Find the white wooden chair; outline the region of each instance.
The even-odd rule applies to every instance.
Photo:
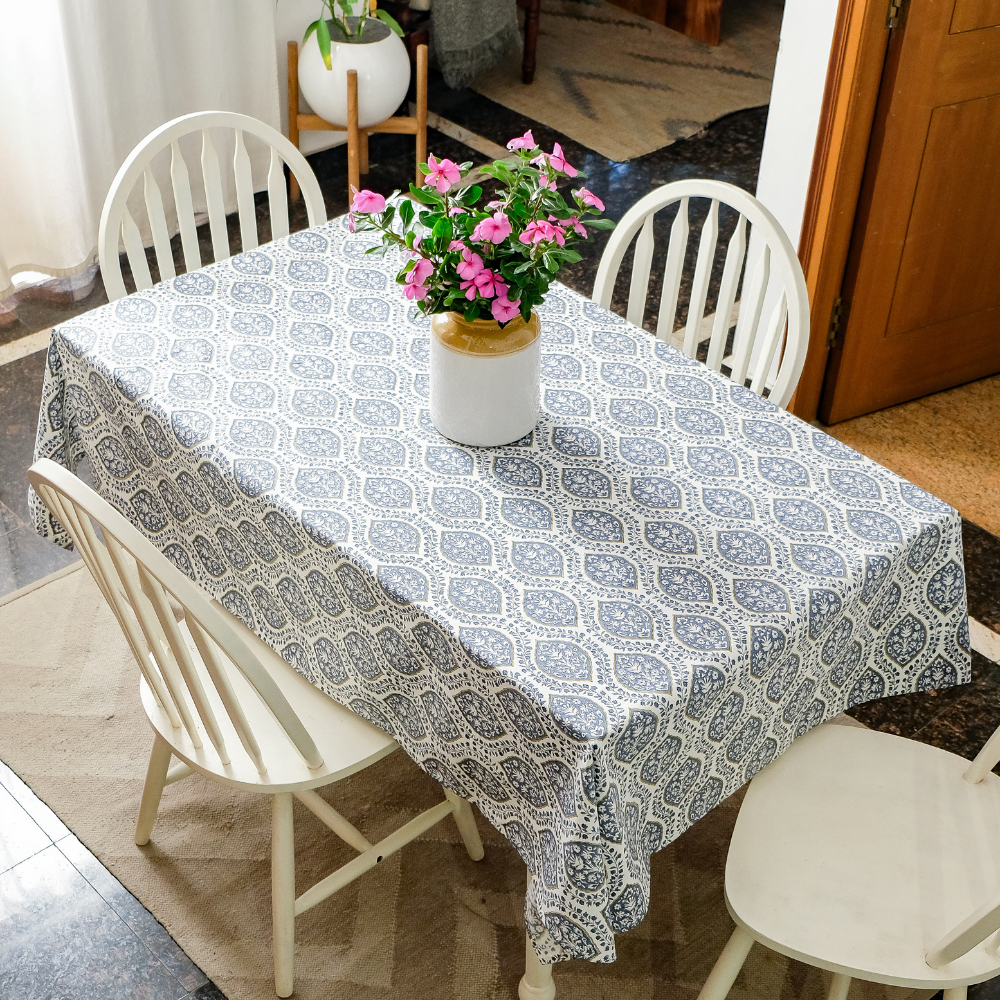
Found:
[[[759,394],[767,387],[776,353],[781,359],[768,399],[785,408],[797,384],[806,358],[809,329],[809,304],[803,274],[794,249],[779,223],[756,198],[734,185],[709,179],[692,179],[665,184],[640,200],[627,212],[612,233],[602,255],[592,297],[594,301],[609,309],[622,259],[637,233],[626,319],[641,328],[645,311],[654,249],[654,216],[661,210],[679,202],[677,214],[671,227],[656,329],[656,338],[671,342],[689,237],[689,204],[692,197],[711,201],[700,235],[682,347],[685,354],[694,358],[700,341],[706,339],[705,325],[712,320],[706,365],[718,372],[724,364],[731,369],[731,380],[743,386],[753,363],[751,389]],[[704,316],[718,240],[720,204],[728,205],[740,214],[727,248],[714,319]],[[751,276],[744,281],[742,299],[737,298],[748,247],[748,225],[762,240],[762,251]],[[732,357],[724,357],[734,306],[740,309]],[[770,282],[777,299],[766,325],[760,322]]]
[[[445,800],[374,844],[314,791],[365,768],[399,748],[390,736],[331,699],[293,669],[240,622],[208,597],[102,498],[64,468],[44,458],[28,471],[31,484],[54,517],[65,527],[118,620],[141,671],[140,696],[155,735],[135,832],[137,845],[148,843],[164,786],[196,772],[228,786],[272,796],[272,902],[276,994],[287,997],[293,991],[294,917],[318,904],[449,815],[453,815],[470,857],[480,861],[484,852],[469,803],[445,789]],[[293,795],[360,855],[296,897],[294,880]]]
[[[231,255],[224,202],[222,172],[210,129],[217,128],[233,129],[235,142],[233,169],[243,252],[259,246],[251,164],[243,134],[253,135],[271,148],[267,182],[272,240],[289,234],[288,205],[283,167],[285,163],[302,189],[310,227],[327,221],[323,197],[316,177],[302,154],[279,132],[259,120],[238,113],[211,111],[183,115],[154,130],[133,149],[115,176],[103,208],[98,237],[99,262],[110,302],[127,294],[121,271],[118,247],[122,241],[138,291],[152,286],[152,281],[139,230],[126,204],[138,180],[143,177],[145,206],[161,281],[176,276],[162,194],[154,177],[152,162],[156,155],[170,146],[170,173],[173,198],[187,273],[202,267],[189,173],[178,142],[189,134],[201,132],[201,169],[215,261],[226,259]]]
[[[753,779],[741,808],[728,854],[725,883],[727,905],[737,927],[701,991],[699,1000],[725,1000],[755,940],[786,956],[833,973],[829,1000],[846,1000],[852,978],[896,986],[944,992],[945,1000],[965,1000],[967,987],[1000,974],[996,932],[1000,925],[1000,778],[990,772],[1000,757],[1000,729],[993,735],[972,764],[944,750],[881,732],[838,725],[822,725],[793,742],[790,748]]]

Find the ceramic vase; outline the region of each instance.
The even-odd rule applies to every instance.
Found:
[[[432,314],[430,348],[430,413],[433,424],[442,435],[459,443],[476,446],[496,446],[511,443],[527,435],[535,426],[539,416],[540,320],[533,311],[527,323],[520,315],[502,327],[494,320],[479,319],[469,322],[459,312]]]
[[[373,126],[391,116],[405,98],[410,82],[410,65],[408,53],[402,40],[383,23],[374,18],[367,18],[362,42],[346,42],[336,40],[344,37],[340,29],[330,20],[332,70],[327,70],[320,53],[316,32],[312,33],[301,49],[298,64],[299,87],[314,112],[331,124],[347,126],[347,71],[356,69],[358,76],[358,128]],[[347,18],[352,31],[357,31],[357,18]]]

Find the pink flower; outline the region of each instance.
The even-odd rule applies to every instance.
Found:
[[[456,270],[460,277],[470,281],[483,271],[484,265],[482,258],[477,254],[467,249],[463,249],[463,260],[457,264]]]
[[[511,234],[512,228],[510,221],[505,213],[498,211],[490,218],[484,219],[476,226],[471,237],[472,241],[488,242],[499,244]]]
[[[501,323],[505,323],[515,318],[519,314],[520,299],[511,302],[506,293],[495,298],[491,305],[491,311],[494,319]]]
[[[507,147],[509,150],[524,149],[532,149],[536,147],[536,143],[533,137],[530,128],[522,137],[518,137],[513,139],[508,142]]]
[[[601,199],[584,187],[579,188],[581,189],[572,192],[574,197],[578,199],[583,205],[596,207],[599,211],[604,211],[605,206]]]
[[[386,199],[381,195],[366,189],[358,191],[355,195],[351,207],[352,211],[364,214],[376,214],[384,211],[386,206]]]
[[[451,218],[459,214],[463,214],[469,211],[465,208],[460,206],[455,205],[450,208],[448,213]]]
[[[530,223],[519,237],[519,241],[526,245],[535,244],[542,242],[555,242],[561,246],[565,244],[565,238],[561,229],[548,222],[539,220]]]
[[[474,280],[478,294],[487,299],[499,295],[505,295],[508,286],[502,280],[501,276],[488,269],[485,269],[477,274]]]
[[[409,272],[405,275],[405,281],[407,285],[423,285],[428,277],[433,273],[434,267],[433,263],[426,258],[421,258]]]
[[[462,251],[466,249],[465,244],[460,240],[452,240],[449,245],[447,249],[448,252]]]
[[[403,289],[403,293],[406,298],[419,301],[425,298],[429,291],[426,285],[418,284],[406,284]]]
[[[488,209],[496,209],[502,207],[504,201],[498,200],[494,200],[487,203],[485,207]]]
[[[461,176],[458,166],[448,158],[438,162],[432,153],[428,158],[429,171],[425,179],[425,186],[434,186],[439,193],[443,194],[450,190],[452,186],[460,181]]]
[[[554,216],[549,216],[550,221],[563,227],[564,231],[571,229],[575,231],[581,237],[587,238],[588,234],[586,229],[580,221],[578,217],[573,217],[563,220],[557,220]]]
[[[554,143],[553,152],[549,155],[548,160],[550,166],[570,177],[575,177],[578,173],[577,169],[572,166],[566,161],[561,147],[559,143]]]

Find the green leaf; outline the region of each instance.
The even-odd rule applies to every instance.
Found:
[[[470,206],[475,204],[482,195],[482,187],[475,185],[460,191],[455,199],[456,202],[464,206]]]
[[[419,188],[411,182],[410,187],[410,191],[414,198],[426,205],[441,205],[441,196],[436,193],[433,189]]]
[[[473,302],[470,306],[465,309],[464,317],[467,322],[471,322],[479,318],[481,311],[480,305],[476,302]]]
[[[305,33],[303,37],[303,46],[309,38],[312,33],[318,29],[319,19],[310,24],[307,28]]]
[[[384,10],[380,8],[375,11],[375,17],[387,25],[393,32],[402,37],[404,33],[401,27],[393,17]]]
[[[505,183],[512,185],[516,183],[516,179],[514,174],[510,169],[507,164],[502,161],[495,161],[493,167],[495,172],[493,176]]]
[[[615,228],[616,224],[613,220],[601,218],[603,219],[586,219],[582,220],[584,225],[596,229],[609,230]]]
[[[321,54],[325,65],[328,71],[332,71],[331,50],[331,40],[327,23],[326,18],[321,18],[317,23],[317,38]]]
[[[450,219],[446,216],[441,216],[435,221],[432,231],[432,235],[434,238],[450,240],[453,234],[453,227]]]
[[[399,209],[399,216],[405,228],[409,226],[413,219],[415,212],[412,202],[408,199],[403,199],[400,204]]]

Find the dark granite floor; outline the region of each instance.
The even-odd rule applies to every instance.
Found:
[[[223,996],[148,913],[9,769],[0,764],[0,996],[7,1000],[114,998],[213,998]],[[637,199],[663,183],[689,177],[715,177],[754,190],[768,109],[742,111],[716,122],[699,135],[626,163],[612,162],[544,126],[526,120],[470,91],[449,91],[439,79],[431,79],[430,110],[499,145],[530,127],[543,146],[559,140],[571,162],[589,175],[586,184],[605,199],[608,216],[617,220]],[[0,368],[0,597],[73,562],[77,557],[39,539],[28,526],[25,471],[31,460],[45,354],[35,353]],[[972,756],[1000,720],[1000,666],[975,653],[971,685],[873,702],[851,712],[866,725],[937,745],[967,757]],[[1000,632],[1000,539],[966,521],[964,539],[971,616]],[[106,302],[100,279],[80,301],[37,294],[22,296],[15,321],[0,327],[0,346]],[[371,139],[369,172],[362,184],[384,193],[407,186],[413,171],[412,138],[382,134]],[[347,210],[346,149],[341,147],[311,156],[331,217]],[[565,283],[589,296],[607,234],[598,233],[580,261],[559,275]],[[428,148],[438,155],[479,165],[487,158],[432,129]],[[985,985],[969,990],[974,1000],[1000,1000],[1000,989]],[[302,202],[293,208],[292,229],[306,225]],[[612,307],[624,313],[626,292],[618,288]],[[268,235],[265,205],[261,205],[261,240]],[[722,243],[734,221],[722,215]],[[645,326],[655,325],[655,309],[647,312]],[[232,220],[233,248],[238,248],[238,228]],[[208,232],[201,238],[211,260]],[[669,216],[657,222],[658,228],[669,228]],[[650,302],[659,301],[655,287]]]

